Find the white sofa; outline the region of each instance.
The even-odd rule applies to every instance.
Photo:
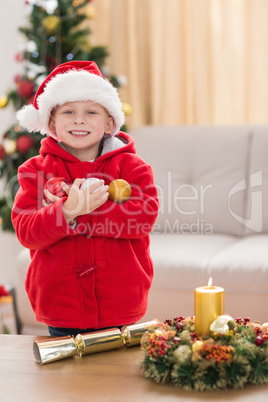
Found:
[[[142,321],[147,321],[157,317],[161,320],[178,315],[194,315],[194,289],[199,286],[206,285],[211,275],[215,284],[225,288],[225,312],[235,317],[248,317],[264,322],[268,322],[268,130],[268,126],[225,126],[224,127],[210,126],[145,126],[131,132],[136,144],[137,152],[153,167],[160,200],[160,211],[151,238],[151,251],[155,272],[152,288],[150,293],[148,310]],[[17,298],[23,333],[41,333],[47,329],[36,322],[23,289],[23,284],[29,262],[28,252],[23,250],[18,259],[18,275]]]

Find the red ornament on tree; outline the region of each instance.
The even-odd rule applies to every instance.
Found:
[[[1,143],[0,146],[0,160],[4,160],[5,156],[5,150],[3,145]]]
[[[15,54],[15,59],[18,63],[19,62],[23,60],[23,56],[22,53],[19,53]]]
[[[27,101],[27,105],[32,104],[33,106],[34,103],[35,95],[31,96]]]
[[[34,144],[34,142],[33,138],[27,135],[21,135],[17,140],[17,149],[20,153],[24,154],[28,153],[31,148],[33,148]]]
[[[62,189],[61,184],[63,182],[70,186],[72,185],[72,182],[69,180],[63,177],[53,177],[50,179],[45,183],[44,190],[46,189],[47,190],[54,195],[55,195],[61,198],[67,195],[65,191]],[[45,196],[47,195],[44,195],[45,199],[48,204],[53,203]]]
[[[22,79],[21,75],[17,74],[16,76],[15,74],[14,80],[17,85],[19,85],[20,81],[21,83],[21,77]]]
[[[28,81],[21,81],[18,86],[18,92],[21,97],[25,98],[29,98],[33,95],[34,91],[34,86],[32,82]]]

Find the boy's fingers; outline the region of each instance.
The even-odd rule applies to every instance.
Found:
[[[74,180],[72,187],[74,186],[76,187],[80,187],[81,185],[85,180],[85,178],[79,179],[81,178],[78,178]]]
[[[69,194],[70,190],[70,186],[68,185],[64,182],[61,183],[61,188],[64,190],[67,195]]]
[[[97,195],[95,196],[98,196],[98,198],[102,197],[103,195],[107,195],[107,196],[109,195],[108,190],[109,186],[102,186],[99,188],[96,189],[98,190],[94,190],[93,193]]]
[[[53,193],[50,193],[46,188],[44,191],[46,198],[52,202],[54,202],[60,199],[61,198],[57,196],[52,194]]]
[[[105,186],[104,185],[104,180],[100,180],[95,183],[91,184],[89,188],[90,188],[90,192],[93,193],[99,191],[99,189],[103,188],[101,187],[107,187]]]

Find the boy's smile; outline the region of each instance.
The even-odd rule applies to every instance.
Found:
[[[50,129],[54,132],[56,137],[62,142],[67,150],[74,156],[81,160],[86,161],[95,159],[98,153],[100,141],[105,133],[110,134],[114,129],[115,125],[114,120],[108,113],[104,107],[91,101],[78,101],[74,102],[69,102],[59,106],[52,113],[50,121]]]
[[[73,131],[69,131],[69,133],[76,136],[77,135],[81,136],[85,136],[91,133],[88,131],[77,131],[71,130]]]

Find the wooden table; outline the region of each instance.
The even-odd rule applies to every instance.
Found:
[[[243,390],[234,391],[230,390],[223,392],[205,392],[201,393],[183,391],[170,385],[160,385],[142,377],[139,363],[142,357],[142,353],[138,347],[117,350],[79,357],[78,356],[45,365],[40,365],[35,362],[32,350],[33,340],[40,339],[33,336],[13,335],[0,335],[0,402],[8,402],[37,402],[42,401],[51,402],[85,401],[104,402],[108,401],[119,402],[149,401],[174,402],[182,401],[187,402],[202,400],[211,401],[227,401],[232,400],[236,402],[261,401],[268,401],[268,385],[262,386],[248,386]]]

